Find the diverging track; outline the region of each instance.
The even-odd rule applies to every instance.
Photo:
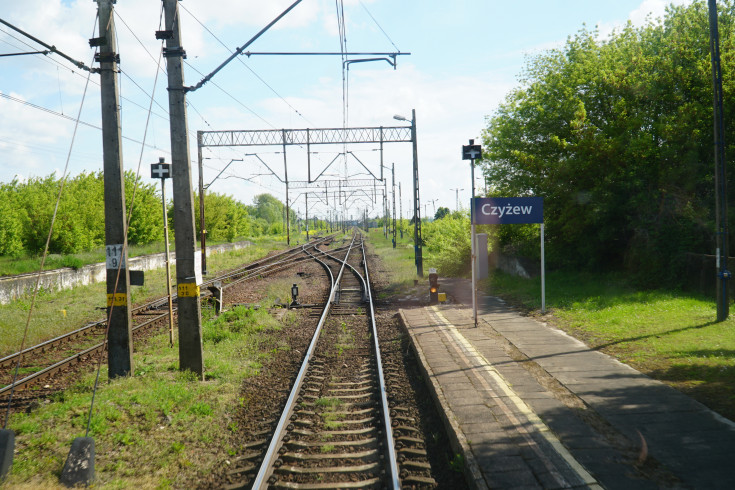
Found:
[[[231,478],[229,488],[399,488],[403,485],[434,486],[422,439],[414,437],[419,429],[412,426],[413,419],[401,416],[401,407],[390,407],[390,385],[386,384],[375,322],[370,283],[361,236],[354,235],[349,246],[328,252],[312,247],[304,250],[321,263],[332,285],[330,294],[283,411],[277,421],[272,420],[271,430],[262,432],[263,439],[246,442],[252,452],[239,460],[234,469],[229,472]]]

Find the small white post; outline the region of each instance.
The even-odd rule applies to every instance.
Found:
[[[542,314],[546,312],[545,301],[545,260],[544,237],[544,225],[543,221],[540,225],[541,252],[541,310]]]

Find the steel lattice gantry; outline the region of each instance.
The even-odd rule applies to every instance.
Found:
[[[239,146],[298,145],[325,144],[378,143],[412,142],[411,127],[402,126],[396,127],[378,127],[344,128],[249,130],[212,131],[198,131],[198,140],[201,147]]]
[[[311,145],[340,144],[354,144],[367,143],[380,144],[381,160],[381,181],[383,168],[383,143],[412,143],[413,147],[415,222],[416,231],[415,246],[419,276],[423,276],[421,251],[420,206],[418,199],[418,171],[415,114],[410,126],[335,128],[247,130],[198,131],[197,136],[200,177],[200,197],[203,191],[202,162],[202,148],[210,147],[281,146],[283,150],[286,187],[286,204],[288,213],[288,175],[286,163],[286,147],[292,145],[305,146],[307,151],[308,180],[298,183],[307,188],[319,180],[321,174],[312,181],[311,172]],[[202,221],[202,253],[203,270],[206,270],[205,235],[205,227]],[[290,236],[287,219],[287,240],[290,244]],[[203,208],[200,213],[200,218],[203,222]],[[327,183],[324,188],[329,187]]]

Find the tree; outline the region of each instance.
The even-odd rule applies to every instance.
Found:
[[[550,262],[598,268],[625,268],[657,282],[675,280],[684,252],[713,252],[713,203],[712,96],[706,4],[701,0],[685,6],[669,6],[663,20],[637,28],[629,24],[603,41],[595,31],[582,30],[568,39],[565,46],[530,59],[521,78],[521,85],[510,93],[483,131],[485,178],[494,185],[493,195],[537,195],[545,197],[545,215]],[[735,67],[733,26],[735,22],[733,0],[720,2],[721,42],[723,73],[732,73]],[[725,76],[727,154],[734,155],[735,129],[733,118],[735,83]],[[518,244],[520,228],[506,226],[500,230],[501,245]]]
[[[434,217],[435,220],[439,220],[445,217],[446,216],[450,215],[450,210],[446,207],[442,207],[440,206],[437,210]]]

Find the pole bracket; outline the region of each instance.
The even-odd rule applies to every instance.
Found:
[[[119,54],[112,52],[99,52],[94,55],[94,60],[99,63],[115,63],[120,64],[120,58]]]
[[[163,55],[165,58],[174,57],[182,57],[183,59],[187,59],[186,53],[183,47],[169,48],[163,47]]]

